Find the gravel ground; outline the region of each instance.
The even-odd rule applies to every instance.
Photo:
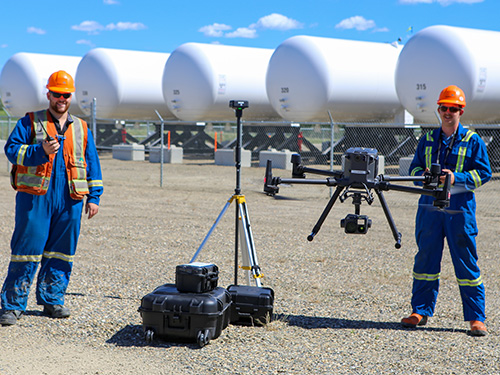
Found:
[[[361,211],[374,221],[367,235],[346,235],[339,226],[340,219],[355,210],[349,202],[336,204],[313,243],[305,240],[328,201],[328,188],[323,186],[282,186],[279,197],[273,198],[262,195],[264,169],[242,168],[242,188],[247,200],[259,262],[265,275],[263,283],[275,290],[274,320],[264,327],[229,326],[220,337],[201,349],[196,344],[155,341],[150,345],[144,342],[141,317],[137,311],[141,298],[159,285],[175,281],[175,266],[189,261],[234,190],[235,167],[214,166],[211,161],[186,161],[181,165],[165,165],[163,187],[159,186],[159,164],[114,160],[109,153],[101,157],[105,186],[100,212],[93,220],[84,220],[72,277],[65,302],[73,314],[66,320],[53,320],[42,315],[31,294],[27,312],[16,326],[0,328],[0,374],[194,374],[500,374],[499,325],[500,297],[499,234],[500,220],[497,212],[500,181],[492,181],[478,192],[479,254],[487,295],[488,337],[476,338],[467,335],[468,324],[463,321],[461,304],[449,252],[445,251],[440,294],[435,315],[426,326],[415,330],[402,329],[398,321],[410,312],[413,257],[416,251],[413,235],[417,196],[395,192],[385,193],[398,228],[403,235],[403,247],[397,250],[378,200],[371,207],[363,203]],[[233,282],[234,234],[234,210],[229,209],[197,260],[217,263],[220,270],[219,286],[227,286]],[[0,173],[0,280],[4,279],[10,255],[9,243],[14,223],[14,193],[9,184],[7,168],[3,167]],[[288,178],[289,172],[280,170],[274,173]]]

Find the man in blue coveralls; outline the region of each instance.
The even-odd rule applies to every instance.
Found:
[[[57,71],[49,77],[47,88],[48,109],[29,113],[18,121],[5,146],[5,153],[12,165],[11,182],[16,193],[15,227],[11,241],[11,258],[6,278],[1,291],[1,304],[0,325],[7,326],[15,324],[26,309],[29,291],[39,264],[40,268],[36,285],[36,299],[38,304],[43,306],[44,313],[54,318],[68,318],[71,312],[64,305],[64,297],[69,281],[78,240],[85,197],[85,212],[89,219],[98,213],[100,198],[103,191],[102,177],[99,159],[92,135],[85,121],[69,114],[72,94],[75,90],[73,78],[66,71]]]
[[[453,85],[443,89],[437,102],[442,127],[426,134],[419,143],[409,171],[412,176],[419,176],[428,172],[432,163],[440,163],[443,173],[450,174],[452,187],[449,212],[429,209],[434,198],[426,196],[421,196],[417,213],[415,231],[418,248],[413,268],[412,315],[401,320],[402,326],[411,328],[427,324],[427,318],[433,316],[438,293],[444,239],[446,236],[462,300],[464,320],[470,322],[470,336],[484,336],[488,333],[485,324],[485,290],[477,263],[478,259],[475,238],[478,232],[475,213],[476,205],[474,191],[491,179],[491,170],[485,144],[475,132],[465,129],[460,123],[460,118],[466,105],[465,96],[462,90]],[[441,183],[446,178],[441,175]]]

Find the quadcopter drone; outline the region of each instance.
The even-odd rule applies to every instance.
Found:
[[[446,174],[444,185],[440,186],[440,176],[444,175],[439,164],[433,163],[429,172],[425,172],[423,176],[404,176],[394,177],[383,175],[378,175],[378,153],[376,149],[370,148],[354,147],[348,149],[342,157],[342,171],[324,170],[306,167],[302,165],[300,154],[292,154],[292,178],[288,179],[272,176],[272,160],[267,160],[264,188],[264,192],[268,195],[273,196],[279,192],[279,185],[283,183],[288,184],[299,184],[324,185],[336,188],[320,217],[307,239],[312,242],[338,198],[342,203],[351,197],[355,208],[355,213],[347,215],[340,223],[347,234],[366,234],[371,225],[371,220],[365,215],[360,215],[360,206],[364,199],[370,206],[374,200],[374,191],[379,199],[395,240],[395,247],[399,249],[401,245],[401,234],[397,229],[382,191],[393,190],[435,197],[433,205],[439,209],[449,208],[451,182],[450,175]],[[423,188],[398,185],[390,183],[394,181],[419,181],[423,183]],[[306,173],[328,176],[324,179],[312,179],[306,178]]]

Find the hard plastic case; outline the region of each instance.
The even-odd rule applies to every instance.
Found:
[[[201,293],[213,290],[218,285],[218,273],[219,275],[218,267],[214,264],[208,263],[195,262],[187,264],[179,265],[176,268],[176,286],[178,290],[182,292]]]
[[[258,287],[242,285],[230,285],[227,289],[231,296],[232,301],[230,323],[240,325],[263,325],[272,320],[274,297],[274,292],[271,288],[263,287]]]
[[[146,342],[152,342],[154,338],[158,337],[173,341],[180,339],[198,342],[201,347],[208,343],[212,339],[216,339],[228,325],[230,317],[231,296],[225,288],[217,287],[211,291],[204,293],[187,293],[179,292],[174,284],[166,284],[157,288],[152,292],[143,297],[139,309],[143,322],[143,326]]]

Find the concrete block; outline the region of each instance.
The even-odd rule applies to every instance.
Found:
[[[144,145],[135,144],[135,143],[133,144],[121,144],[112,146],[112,157],[115,159],[133,161],[145,161],[145,149]]]
[[[235,166],[235,160],[234,149],[218,149],[214,154],[214,160],[216,165]],[[241,152],[241,167],[251,167],[251,151],[242,149]]]
[[[409,174],[409,170],[411,163],[413,160],[413,156],[409,157],[403,157],[399,159],[399,175],[402,176],[408,176]]]
[[[165,145],[163,148],[163,158],[164,163],[178,164],[182,164],[183,160],[183,148],[175,146],[176,145],[171,145],[171,148],[169,150]],[[161,157],[160,146],[156,147],[151,147],[149,153],[149,162],[154,163],[161,163]]]
[[[272,150],[268,150],[259,152],[259,167],[267,167],[267,160],[272,160],[272,167],[280,169],[292,170],[291,157],[294,153],[289,150],[280,151]]]

